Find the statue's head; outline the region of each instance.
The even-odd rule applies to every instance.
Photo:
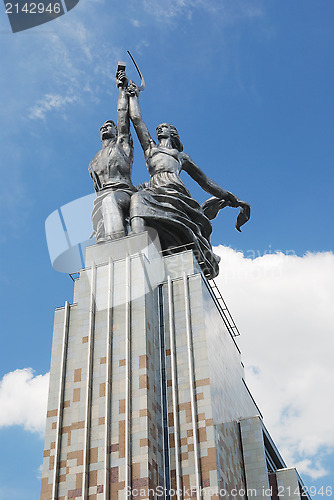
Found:
[[[108,139],[116,139],[117,135],[117,127],[113,121],[112,120],[108,120],[101,126],[100,131],[101,142],[102,141]]]
[[[177,130],[173,125],[165,123],[161,123],[163,124],[158,125],[156,129],[156,133],[158,140],[162,139],[163,138],[171,138],[172,146],[179,151],[183,151],[183,146],[182,144]]]

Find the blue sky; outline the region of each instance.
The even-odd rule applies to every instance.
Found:
[[[293,353],[290,364],[304,355],[305,384],[308,373],[313,379],[307,385],[294,390],[305,396],[299,410],[301,420],[289,420],[290,426],[306,422],[310,426],[303,429],[313,442],[307,447],[298,442],[292,451],[287,444],[289,437],[272,417],[273,426],[289,456],[301,463],[307,473],[302,475],[307,485],[334,486],[334,438],[332,430],[321,433],[334,408],[327,406],[333,390],[333,370],[317,380],[318,367],[326,364],[332,336],[332,315],[326,304],[332,304],[334,267],[332,209],[333,173],[334,4],[331,0],[219,0],[176,0],[165,3],[155,0],[80,0],[78,6],[61,18],[28,31],[12,34],[4,10],[0,12],[1,90],[1,184],[0,188],[2,269],[1,273],[2,345],[0,356],[0,500],[32,500],[39,497],[38,469],[42,461],[43,441],[40,436],[41,422],[27,416],[20,405],[19,391],[9,414],[5,407],[5,388],[12,384],[35,397],[44,394],[49,369],[54,308],[72,300],[73,283],[67,275],[55,272],[51,267],[44,232],[45,219],[57,208],[94,190],[86,168],[100,146],[99,127],[106,119],[115,118],[117,94],[113,78],[118,60],[128,61],[128,75],[138,82],[138,77],[126,54],[131,49],[145,77],[147,87],[140,97],[144,119],[153,135],[157,123],[170,122],[178,128],[185,150],[212,179],[252,205],[252,218],[239,235],[234,229],[236,212],[228,209],[214,221],[213,243],[242,251],[245,257],[236,265],[256,265],[267,273],[276,256],[263,261],[263,255],[279,251],[294,254],[294,259],[277,263],[296,281],[269,282],[282,287],[280,297],[296,293],[291,300],[301,315],[292,318],[285,316],[282,328],[292,333],[288,339],[282,336],[281,348]],[[226,267],[226,296],[231,297],[235,319],[243,324],[243,338],[253,338],[238,303],[234,306],[238,290],[233,291],[233,278]],[[139,145],[135,141],[134,183],[147,180],[148,176]],[[262,361],[253,353],[249,355],[249,376],[261,401],[267,389],[257,382],[255,369]],[[270,285],[253,271],[239,285],[250,292]],[[202,201],[207,197],[185,174],[183,178],[196,198]],[[316,321],[307,336],[302,333],[312,324],[303,315],[312,308],[317,312]],[[267,323],[248,321],[254,328],[268,338]],[[259,299],[249,314],[257,318],[263,314],[264,306]],[[320,386],[325,397],[316,399],[315,413],[311,415],[308,410],[315,405],[313,398]],[[293,398],[278,387],[273,399]],[[274,366],[276,374],[288,369],[284,360]],[[242,347],[247,367],[247,340]],[[281,403],[280,410],[286,416],[290,411]],[[267,301],[275,300],[275,289],[271,286],[272,294]],[[308,251],[317,256],[312,260],[305,257]],[[219,284],[224,296],[224,279]],[[17,482],[17,466],[21,471]]]

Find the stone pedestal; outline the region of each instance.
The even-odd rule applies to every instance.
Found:
[[[256,498],[262,498],[260,489],[268,487],[268,469],[261,420],[258,410],[246,386],[239,350],[231,333],[225,324],[223,311],[190,250],[162,258],[146,232],[111,242],[87,248],[86,265],[75,282],[73,303],[55,310],[55,318],[44,456],[41,500],[77,498],[102,500],[130,498],[222,498],[232,494],[234,498],[246,498],[247,483],[258,489]],[[278,468],[284,468],[285,464],[272,446],[270,453],[276,456]],[[261,445],[252,446],[257,439]]]

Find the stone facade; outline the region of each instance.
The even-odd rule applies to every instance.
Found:
[[[223,312],[191,251],[162,257],[147,235],[143,234],[87,248],[86,267],[75,282],[73,304],[57,309],[55,315],[43,468],[41,500],[80,498],[87,500],[123,499],[131,491],[129,498],[151,499],[156,498],[222,498],[228,495],[238,499],[247,499],[246,488],[255,488],[257,498],[265,498],[264,491],[269,488],[270,470],[265,454],[271,454],[276,465],[278,483],[289,481],[289,473],[284,474],[285,465],[267,434],[256,406],[246,386],[239,350],[231,332],[225,324]],[[159,495],[166,488],[171,494]]]

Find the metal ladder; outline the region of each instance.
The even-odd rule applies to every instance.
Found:
[[[232,336],[235,337],[241,335],[234,321],[228,308],[214,279],[208,280],[208,282],[215,297],[218,305],[223,317],[226,326]]]

